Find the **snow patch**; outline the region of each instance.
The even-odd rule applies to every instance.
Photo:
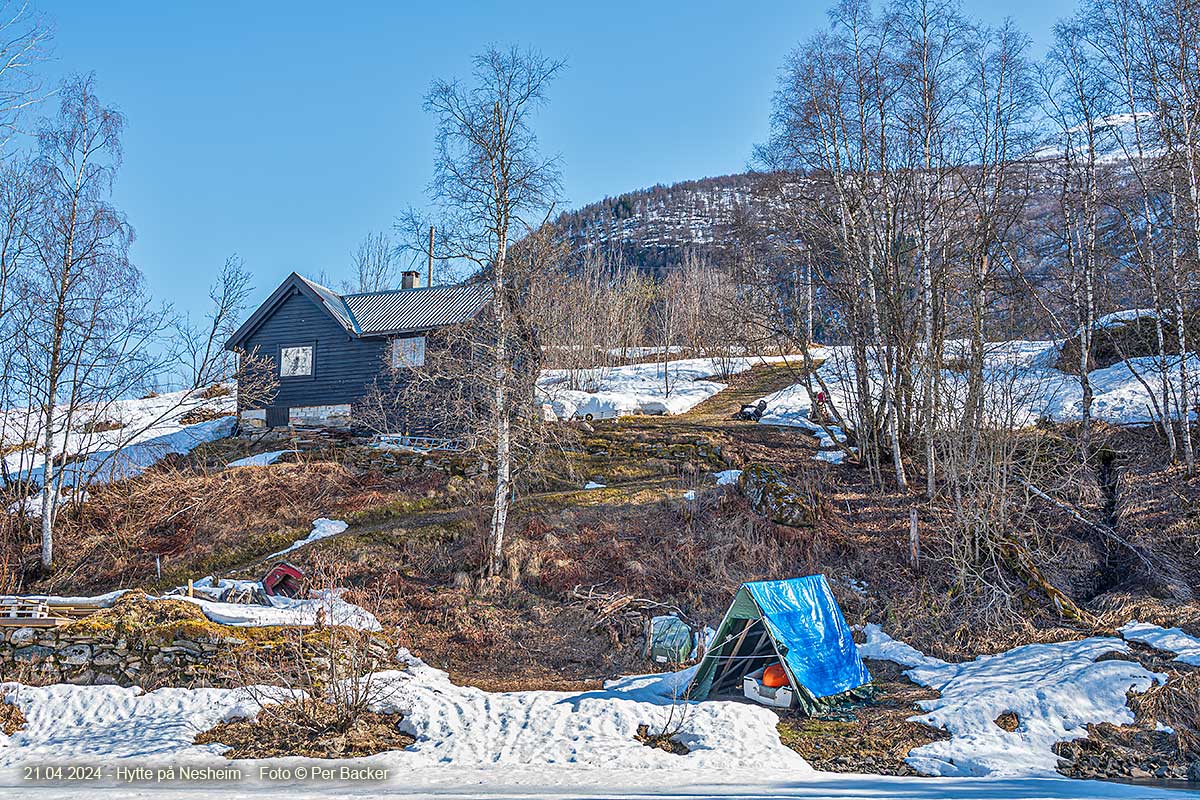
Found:
[[[645,770],[647,775],[682,774],[695,770],[759,769],[764,762],[795,777],[813,772],[804,760],[780,743],[775,726],[777,718],[769,709],[737,702],[677,703],[694,670],[662,675],[635,676],[610,682],[602,689],[579,692],[537,691],[498,693],[454,685],[446,674],[401,651],[408,669],[375,674],[375,710],[405,713],[404,727],[418,739],[408,750],[382,754],[366,761],[400,770],[444,770],[457,767],[516,770],[562,769]],[[30,723],[0,750],[0,770],[42,760],[135,758],[142,760],[214,759],[223,747],[192,745],[196,733],[234,716],[252,716],[257,710],[242,691],[219,689],[166,689],[145,693],[136,688],[61,685],[37,689],[5,684]],[[645,746],[634,739],[639,725],[661,726],[673,710],[688,712],[680,738],[692,751],[681,757]]]
[[[764,356],[727,359],[702,358],[650,363],[575,371],[546,369],[539,378],[536,388],[544,406],[559,420],[586,418],[605,419],[634,414],[671,415],[684,413],[726,388],[726,384],[711,380],[713,376],[724,373],[735,374],[746,371],[759,364],[786,362],[789,358]]]
[[[382,631],[381,625],[370,612],[341,598],[338,592],[323,591],[310,598],[269,597],[270,606],[217,602],[201,598],[182,595],[168,598],[186,601],[199,606],[207,618],[214,622],[235,627],[311,627],[320,624],[349,627],[367,631]]]
[[[1141,642],[1157,650],[1176,654],[1174,661],[1184,664],[1200,666],[1200,638],[1194,637],[1178,628],[1164,628],[1148,623],[1131,621],[1118,630],[1126,640]]]
[[[180,600],[197,605],[209,620],[218,623],[238,627],[262,627],[267,626],[310,627],[319,624],[330,624],[372,631],[382,630],[380,623],[370,612],[341,598],[341,590],[315,592],[311,598],[268,597],[270,606],[218,602],[198,597],[189,597],[185,594],[172,594],[159,597],[147,595],[150,600]],[[41,601],[52,607],[63,606],[93,605],[102,608],[111,608],[118,599],[131,590],[123,589],[96,596],[74,596],[22,595],[21,599]],[[224,587],[236,585],[253,585],[257,582],[223,580],[216,582],[209,576],[193,584],[199,587]],[[12,597],[0,595],[0,605]]]
[[[282,456],[296,452],[293,450],[279,450],[253,455],[227,463],[227,468],[234,468],[264,466],[270,465],[276,463]]]
[[[319,518],[313,521],[311,533],[305,538],[296,541],[291,545],[284,549],[267,556],[267,559],[276,558],[309,544],[341,533],[348,529],[348,523],[343,521],[324,518]]]
[[[1103,654],[1129,651],[1126,642],[1105,636],[1059,643],[1025,645],[997,655],[981,656],[972,661],[954,664],[935,659],[887,636],[876,624],[866,625],[867,643],[859,647],[863,657],[891,660],[911,668],[904,673],[916,683],[938,690],[942,697],[919,702],[925,713],[910,719],[948,731],[953,738],[912,749],[906,762],[924,774],[947,777],[1055,776],[1058,758],[1051,749],[1055,743],[1085,736],[1088,723],[1132,724],[1135,716],[1125,703],[1127,691],[1144,692],[1167,676],[1150,672],[1135,662],[1120,660],[1096,661]],[[1010,733],[993,722],[1004,712],[1016,713],[1020,725]]]
[[[203,398],[200,392],[174,392],[146,398],[117,401],[102,408],[84,407],[78,410],[69,430],[55,431],[52,449],[57,456],[68,455],[68,462],[62,470],[62,486],[73,486],[106,483],[135,476],[168,455],[188,453],[200,444],[226,437],[231,434],[235,424],[236,398],[233,387],[229,387],[229,394],[214,398]],[[0,445],[18,445],[40,437],[40,411],[36,409],[0,409]],[[3,457],[9,475],[41,483],[45,456],[40,447],[14,450]],[[189,413],[200,409],[229,415],[185,426],[181,420]],[[110,430],[88,430],[89,415],[100,416],[118,426]]]
[[[1061,342],[1016,340],[989,344],[983,361],[985,416],[998,426],[1019,427],[1031,425],[1042,419],[1064,422],[1079,421],[1083,414],[1083,395],[1078,377],[1053,368],[1061,353]],[[1154,402],[1161,399],[1166,381],[1176,395],[1171,404],[1177,409],[1180,356],[1172,355],[1163,363],[1155,356],[1138,356],[1088,373],[1094,396],[1092,410],[1093,417],[1116,426],[1152,423]],[[821,460],[840,461],[841,455],[834,445],[846,441],[846,431],[830,426],[829,434],[810,419],[811,398],[805,384],[796,384],[762,398],[768,405],[760,423],[801,427],[816,436],[823,451],[816,456]],[[844,415],[855,409],[858,390],[855,366],[848,347],[826,347],[827,357],[817,371],[829,392],[829,403]],[[967,391],[967,376],[960,372],[944,370],[940,383],[942,398],[940,406],[946,414],[960,413]],[[1103,324],[1113,326],[1147,313],[1143,308],[1101,317]],[[882,378],[877,365],[872,365],[867,378],[873,396],[882,395]],[[1200,355],[1188,353],[1186,367],[1194,382],[1200,375]],[[947,357],[961,357],[965,342],[947,342]],[[1200,390],[1200,381],[1191,390]]]
[[[739,469],[731,469],[715,473],[716,484],[719,486],[737,484],[741,476],[743,471]]]

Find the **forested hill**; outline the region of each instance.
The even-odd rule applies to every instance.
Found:
[[[739,227],[751,225],[760,230],[769,226],[769,217],[754,190],[766,176],[756,173],[743,173],[687,181],[668,186],[662,184],[603,199],[559,216],[556,224],[568,234],[580,254],[596,248],[609,256],[619,253],[624,265],[658,273],[680,262],[690,252],[718,260],[733,246],[734,234]]]
[[[601,251],[612,264],[617,254],[621,264],[660,274],[692,253],[714,262],[722,262],[746,235],[760,237],[778,232],[781,214],[764,198],[779,197],[779,184],[795,183],[780,174],[748,172],[648,187],[601,200],[559,215],[556,225],[565,230],[580,256],[590,251]],[[1147,130],[1134,131],[1135,118],[1147,127],[1148,115],[1117,114],[1097,119],[1092,129],[1097,165],[1119,181],[1131,179],[1121,170],[1131,157],[1157,155],[1162,151],[1158,141]],[[1052,172],[1068,149],[1079,155],[1085,130],[1080,125],[1065,132],[1057,142],[1049,142],[1027,153],[1020,161],[1041,166],[1029,172],[1018,192],[1025,195],[1023,216],[1027,222],[1047,213],[1045,206],[1060,182]],[[1046,243],[1034,242],[1031,249],[1042,249]]]

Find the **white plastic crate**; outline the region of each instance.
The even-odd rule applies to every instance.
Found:
[[[780,708],[787,708],[793,706],[794,694],[792,688],[788,685],[775,688],[765,686],[762,682],[762,677],[766,666],[744,676],[743,681],[743,693],[746,698],[764,705]]]

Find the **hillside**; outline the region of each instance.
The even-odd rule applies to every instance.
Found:
[[[721,261],[728,253],[735,228],[748,223],[760,228],[773,224],[772,214],[756,190],[764,176],[754,173],[741,173],[686,181],[671,185],[659,185],[605,198],[559,216],[555,222],[568,236],[579,253],[593,249],[619,255],[625,265],[659,273],[681,262],[689,252]]]
[[[540,388],[567,419],[556,422],[562,447],[522,480],[510,518],[506,573],[495,583],[478,578],[479,547],[487,524],[487,492],[470,457],[392,453],[360,440],[308,434],[289,440],[258,434],[199,442],[123,479],[92,484],[87,501],[63,517],[58,536],[64,560],[54,575],[25,581],[23,593],[109,598],[114,591],[139,587],[155,598],[177,587],[252,586],[282,557],[308,575],[308,583],[383,631],[400,662],[379,679],[396,684],[373,709],[404,717],[407,739],[383,745],[376,761],[406,770],[436,763],[440,769],[595,769],[748,768],[764,753],[789,770],[898,776],[1089,777],[1185,776],[1195,728],[1185,697],[1200,671],[1159,651],[1200,652],[1197,603],[1173,598],[1140,569],[1133,554],[1096,532],[1087,520],[1104,520],[1117,537],[1175,570],[1167,577],[1185,587],[1200,586],[1194,557],[1200,484],[1166,461],[1152,430],[1137,425],[1139,380],[1112,377],[1104,402],[1111,413],[1093,446],[1108,454],[1111,480],[1084,479],[1072,514],[1049,502],[1030,506],[1040,569],[1013,567],[1014,595],[1004,609],[954,581],[954,512],[879,487],[818,425],[798,385],[806,374],[795,359],[739,360],[733,375],[717,378],[711,359],[681,359],[671,363],[676,387],[667,403],[655,363],[600,369],[575,390],[558,373],[546,373]],[[869,696],[814,716],[738,703],[692,703],[678,734],[663,722],[692,673],[684,664],[658,665],[646,659],[645,626],[653,615],[672,609],[701,631],[717,626],[739,584],[818,573],[825,576],[848,621],[855,625],[873,679]],[[114,729],[152,719],[184,732],[162,737],[163,752],[212,760],[243,723],[229,722],[240,695],[193,681],[147,694],[116,687],[73,687],[28,674],[12,700],[23,712],[25,731],[0,742],[0,766],[19,763],[40,748],[60,754],[63,724],[80,726],[78,757],[109,745]],[[1068,470],[1077,444],[1077,408],[1062,392],[1069,377],[1050,366],[1061,345],[1019,341],[992,353],[997,381],[1009,364],[1031,387],[1021,393],[1042,421],[1022,434],[1022,445],[1040,452],[1034,477]],[[306,600],[273,601],[274,607],[196,600],[212,623],[298,616]],[[810,354],[835,394],[844,359],[833,346]],[[923,557],[914,565],[908,554],[910,508],[919,508]],[[762,422],[736,418],[737,410],[763,397],[769,406]],[[1088,753],[1134,740],[1101,763]],[[139,737],[129,737],[124,755],[144,755]],[[130,402],[129,418],[158,398]],[[652,745],[656,725],[667,748]]]
[[[742,242],[775,238],[790,239],[779,199],[781,193],[797,192],[805,179],[783,173],[744,172],[635,189],[590,203],[559,215],[554,223],[565,232],[579,256],[592,251],[619,258],[620,264],[660,275],[692,254],[722,265]],[[1015,191],[1023,196],[1024,214],[1018,224],[1030,253],[1048,254],[1059,246],[1042,221],[1048,217],[1061,181],[1054,172],[1067,154],[1077,159],[1084,157],[1084,125],[1067,130],[1060,141],[1051,141],[1029,150],[1018,162],[1029,172]],[[1138,115],[1120,114],[1099,118],[1094,125],[1096,161],[1114,183],[1131,180],[1127,167],[1130,159],[1156,157],[1164,150],[1152,137],[1146,113]],[[1038,258],[1024,264],[1031,278],[1043,271]],[[1113,228],[1119,223],[1114,217],[1106,223]]]

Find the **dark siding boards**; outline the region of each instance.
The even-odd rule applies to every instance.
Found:
[[[282,347],[314,345],[314,374],[310,377],[280,378],[276,395],[268,412],[274,423],[281,415],[286,418],[286,409],[294,407],[329,405],[356,402],[368,392],[381,370],[388,344],[386,339],[355,339],[306,296],[296,291],[282,302],[247,339],[243,346],[249,352],[257,352],[274,360],[277,376],[279,352]]]

